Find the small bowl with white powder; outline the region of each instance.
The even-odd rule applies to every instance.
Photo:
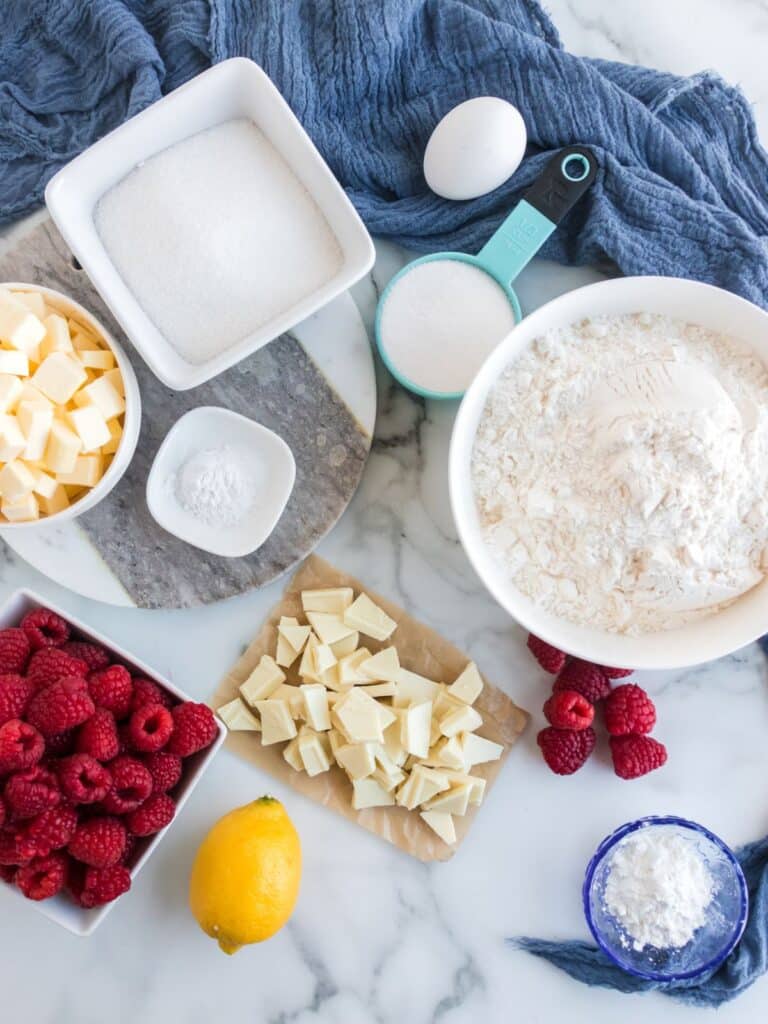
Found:
[[[673,816],[653,816],[626,824],[603,840],[588,866],[582,891],[586,921],[598,945],[610,959],[629,974],[655,981],[665,982],[692,979],[716,969],[736,946],[745,928],[748,914],[748,893],[744,875],[734,854],[722,840],[699,824]]]
[[[295,479],[295,462],[290,448],[276,433],[248,418],[221,407],[198,407],[185,414],[175,423],[157,452],[147,482],[146,495],[150,513],[161,527],[189,544],[222,557],[243,557],[260,547],[272,533],[289,499]]]

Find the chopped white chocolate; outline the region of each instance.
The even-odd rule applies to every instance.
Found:
[[[460,736],[461,746],[464,762],[468,769],[475,765],[494,761],[500,758],[504,749],[502,745],[487,739],[472,732],[468,732]]]
[[[280,700],[287,703],[291,717],[295,720],[304,718],[304,713],[305,707],[302,693],[299,686],[283,683],[271,694],[269,699]]]
[[[383,748],[390,759],[399,767],[403,766],[408,756],[408,753],[403,746],[401,740],[401,712],[393,709],[396,716],[392,723],[384,729]]]
[[[457,735],[449,738],[445,737],[441,738],[430,751],[430,760],[441,766],[458,770],[462,770],[466,767],[471,767],[467,764],[464,754],[461,735]]]
[[[339,678],[342,685],[346,684],[350,685],[367,682],[367,678],[359,671],[359,665],[370,657],[370,652],[365,648],[359,648],[358,650],[350,654],[339,659]]]
[[[308,590],[301,592],[302,605],[305,612],[321,612],[340,615],[353,603],[353,592],[351,588],[327,588],[329,589]]]
[[[418,764],[412,770],[413,786],[411,794],[411,799],[416,805],[425,804],[438,794],[448,790],[450,786],[449,779],[440,772],[425,766]]]
[[[7,502],[3,500],[0,506],[0,510],[5,517],[10,522],[18,522],[35,520],[39,518],[39,504],[34,494],[30,492],[15,502]]]
[[[26,440],[20,427],[16,416],[9,414],[0,414],[0,461],[9,462],[21,455],[26,447]]]
[[[428,700],[434,702],[441,690],[440,684],[405,669],[400,668],[396,682],[397,692],[393,700],[393,707],[407,707],[413,703],[420,703]]]
[[[269,655],[263,655],[257,667],[253,670],[248,678],[240,687],[240,693],[249,705],[255,706],[257,701],[265,699],[272,695],[285,680],[286,675]]]
[[[315,672],[320,676],[329,669],[336,665],[337,661],[329,645],[322,643],[318,643],[313,652]]]
[[[16,414],[18,423],[25,437],[26,442],[23,456],[25,460],[36,462],[42,460],[46,450],[54,416],[54,410],[51,405],[27,401],[21,401],[17,407]]]
[[[309,776],[313,777],[329,770],[330,766],[330,761],[317,733],[310,729],[302,729],[298,739],[298,749],[304,768]]]
[[[304,684],[299,687],[304,703],[304,712],[303,716],[309,725],[318,732],[331,729],[331,725],[327,693],[323,684]]]
[[[382,681],[396,682],[400,671],[399,658],[395,647],[388,647],[376,653],[359,665],[359,669],[362,675],[376,682]]]
[[[359,634],[355,631],[345,637],[330,644],[331,649],[337,659],[341,659],[354,653],[357,649],[359,641]]]
[[[483,690],[483,681],[474,662],[469,662],[457,679],[448,688],[448,694],[467,704],[473,704]]]
[[[230,731],[261,731],[260,721],[254,716],[241,699],[238,697],[217,709],[217,714]]]
[[[465,703],[449,693],[447,687],[441,686],[439,692],[434,700],[434,715],[438,722],[442,720],[448,714],[455,710],[465,707]]]
[[[0,496],[4,502],[12,504],[18,501],[34,490],[35,477],[32,471],[21,461],[17,459],[5,464],[0,472]]]
[[[292,646],[282,633],[278,633],[275,655],[275,660],[277,664],[284,668],[289,667],[294,663],[299,656],[299,652]]]
[[[55,474],[70,472],[74,470],[82,444],[79,437],[63,422],[54,418],[50,430],[44,458],[45,465],[48,471]]]
[[[299,674],[303,680],[310,682],[320,682],[319,674],[316,669],[315,658],[315,653],[318,646],[319,642],[312,632],[309,637],[304,648],[299,669]]]
[[[291,767],[296,771],[301,771],[305,768],[299,751],[299,739],[298,735],[285,745],[282,751],[282,756]]]
[[[395,801],[393,795],[385,790],[377,781],[371,778],[353,780],[353,796],[352,805],[355,810],[360,810],[371,807],[392,805]]]
[[[316,634],[323,644],[330,645],[338,641],[345,639],[356,631],[346,625],[341,616],[327,613],[313,612],[307,612],[307,618]]]
[[[333,719],[338,722],[343,734],[349,737],[351,742],[383,742],[383,727],[380,715],[380,707],[374,699],[368,696],[362,691],[356,688],[343,695],[333,708]]]
[[[396,628],[397,624],[363,592],[343,613],[344,622],[350,627],[381,642],[386,641],[392,634]]]
[[[446,844],[451,845],[456,844],[456,833],[452,814],[438,811],[421,811],[420,816],[424,821]]]
[[[429,752],[430,726],[432,711],[432,701],[424,701],[404,709],[401,719],[401,741],[404,748],[411,754],[420,758],[427,757]]]
[[[71,354],[64,352],[53,352],[44,359],[32,377],[32,384],[54,403],[64,405],[71,399],[87,380],[87,375],[85,370],[77,360]],[[97,381],[87,387],[93,387],[100,382]]]
[[[424,805],[424,810],[435,810],[455,815],[462,816],[466,813],[473,787],[471,783],[461,783],[438,795]]]
[[[290,619],[284,616],[280,621],[278,628],[279,634],[283,636],[297,654],[302,652],[309,638],[311,631],[310,627],[299,625],[296,619]]]
[[[260,716],[262,731],[262,745],[265,746],[289,740],[297,735],[297,729],[294,721],[291,716],[287,702],[280,700],[268,699],[256,701],[255,705]]]
[[[417,788],[417,782],[412,773],[407,775],[402,785],[398,788],[395,796],[395,800],[398,805],[410,810],[414,810],[419,804],[413,799]]]
[[[15,408],[23,390],[23,385],[21,381],[17,376],[10,374],[0,374],[0,413],[12,412]]]
[[[484,778],[459,771],[445,770],[444,773],[451,785],[466,784],[470,786],[469,804],[477,806],[481,804],[485,794],[486,782]]]
[[[368,743],[357,743],[338,746],[335,752],[336,761],[347,773],[352,780],[368,777],[373,773],[376,767],[376,763],[373,752],[372,745]]]
[[[336,755],[341,746],[346,745],[346,740],[337,729],[331,728],[326,734],[333,757],[337,759]]]
[[[364,691],[370,696],[376,698],[393,697],[396,692],[396,684],[393,682],[384,682],[380,683],[372,683],[364,686]]]
[[[371,777],[380,784],[382,788],[389,792],[393,792],[399,786],[406,776],[405,772],[399,768],[395,768],[393,772],[389,773],[381,766],[377,766],[374,771]]]
[[[444,736],[450,737],[462,732],[471,732],[481,726],[483,721],[482,716],[477,710],[467,704],[460,708],[450,712],[440,720],[440,730]]]

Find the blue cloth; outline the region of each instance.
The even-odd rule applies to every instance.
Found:
[[[744,872],[750,895],[749,916],[743,937],[733,952],[716,971],[700,979],[668,984],[647,981],[633,977],[612,964],[598,948],[586,942],[576,941],[555,942],[527,937],[507,940],[511,945],[544,959],[563,970],[575,979],[589,985],[616,989],[627,994],[656,990],[683,1002],[702,1007],[717,1007],[739,995],[768,970],[768,838],[743,847],[737,854]]]
[[[576,57],[563,50],[555,29],[535,0],[39,0],[2,0],[0,7],[0,222],[11,220],[39,205],[47,178],[91,142],[213,62],[235,55],[249,55],[266,69],[311,135],[372,231],[420,251],[454,248],[477,252],[556,148],[572,143],[585,143],[596,150],[603,169],[595,186],[544,246],[544,255],[562,262],[585,264],[610,259],[626,274],[674,274],[720,285],[768,306],[767,198],[768,162],[758,143],[749,107],[741,93],[708,72],[687,79],[638,67]],[[528,126],[530,143],[526,160],[510,181],[487,197],[460,203],[443,201],[428,191],[420,169],[424,145],[437,120],[456,103],[481,93],[502,96],[517,104]]]

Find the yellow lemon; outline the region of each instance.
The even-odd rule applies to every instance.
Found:
[[[190,882],[190,907],[201,928],[228,954],[233,954],[243,945],[260,942],[272,936],[286,923],[296,903],[301,875],[301,849],[299,837],[282,804],[268,795],[227,813],[214,825],[201,844],[193,865]]]

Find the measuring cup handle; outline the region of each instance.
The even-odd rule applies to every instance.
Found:
[[[569,211],[594,182],[599,164],[591,149],[581,146],[569,146],[556,153],[513,210],[478,254],[478,259],[497,279],[510,284],[538,251]]]

